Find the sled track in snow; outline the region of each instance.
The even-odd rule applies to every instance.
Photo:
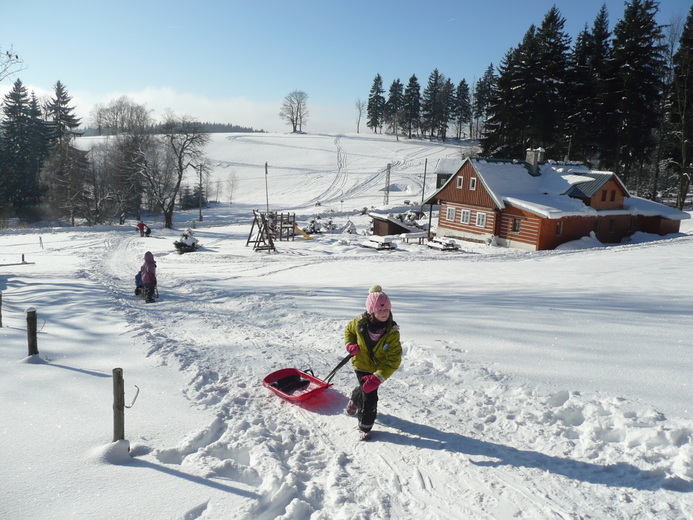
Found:
[[[241,518],[269,520],[288,515],[297,502],[304,505],[304,518],[339,503],[346,518],[420,518],[425,519],[492,518],[495,511],[507,513],[501,518],[581,518],[579,512],[592,511],[592,493],[598,490],[612,490],[614,509],[602,512],[610,518],[624,520],[656,505],[664,485],[661,477],[640,470],[626,458],[620,466],[611,468],[572,454],[571,438],[561,435],[560,423],[546,413],[546,401],[559,402],[556,397],[541,395],[529,389],[507,387],[502,377],[485,368],[466,365],[462,345],[449,346],[460,355],[455,366],[441,366],[438,360],[427,357],[427,345],[404,343],[407,363],[384,390],[373,440],[365,442],[356,441],[355,420],[341,413],[354,380],[348,369],[338,374],[335,387],[305,407],[287,403],[260,386],[261,376],[288,363],[301,365],[322,360],[314,369],[323,376],[338,359],[337,346],[324,338],[336,336],[333,325],[318,313],[304,311],[296,302],[307,293],[259,287],[250,292],[233,291],[204,280],[189,281],[184,256],[179,267],[170,262],[159,281],[167,286],[159,303],[147,307],[131,294],[130,270],[138,267],[142,243],[138,238],[115,233],[109,236],[100,252],[91,259],[93,277],[110,289],[117,309],[126,315],[144,344],[144,353],[178,365],[189,381],[184,392],[193,404],[210,409],[210,423],[196,432],[181,432],[180,444],[162,447],[151,452],[157,463],[198,473],[210,479],[233,482],[248,503]],[[288,262],[258,262],[257,258],[243,260],[240,265],[254,264],[258,280],[269,274],[330,260],[288,258]],[[663,518],[674,519],[683,510],[672,501],[659,508]],[[575,396],[566,412],[592,407]],[[435,383],[437,376],[452,381],[444,387],[458,389],[447,395]],[[613,249],[623,252],[632,247],[655,247],[647,243]],[[297,340],[309,356],[296,355]],[[602,413],[616,416],[621,410],[605,408]],[[540,449],[521,440],[535,438]],[[203,340],[194,334],[201,327],[206,331]],[[511,446],[512,432],[523,432]],[[361,496],[357,490],[367,488],[373,491]],[[498,256],[496,261],[516,259]],[[296,333],[296,323],[304,330]]]

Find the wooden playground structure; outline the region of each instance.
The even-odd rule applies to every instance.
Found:
[[[297,232],[301,234],[306,240],[312,240],[312,237],[299,228],[296,223],[295,213],[280,213],[270,212],[264,213],[257,210],[253,210],[254,219],[251,228],[246,245],[247,246],[252,243],[254,250],[276,251],[274,243],[275,240],[283,241],[294,240]]]

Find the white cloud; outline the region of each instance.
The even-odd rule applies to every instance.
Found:
[[[161,88],[149,87],[139,91],[98,93],[79,90],[68,90],[77,116],[81,118],[84,125],[88,127],[92,108],[98,104],[105,105],[121,96],[127,96],[135,102],[144,105],[152,111],[155,119],[160,118],[168,109],[179,115],[187,115],[201,121],[234,124],[274,132],[288,132],[291,128],[278,116],[282,99],[274,101],[256,101],[243,97],[215,99],[188,92],[180,92],[168,87]],[[309,118],[303,130],[312,133],[328,132],[335,133],[356,131],[357,112],[353,105],[321,105],[312,103],[308,100]],[[54,92],[30,85],[26,85],[29,92],[34,91],[39,98],[50,98]],[[0,95],[4,96],[12,87],[11,83],[0,84]],[[366,131],[365,120],[361,120],[361,130]]]

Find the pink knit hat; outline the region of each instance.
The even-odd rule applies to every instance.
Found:
[[[370,314],[374,314],[377,310],[384,309],[391,310],[391,303],[389,297],[384,293],[379,285],[374,285],[370,290],[366,302],[366,311]]]

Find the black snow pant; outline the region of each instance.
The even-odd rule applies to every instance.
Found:
[[[146,283],[145,282],[144,287],[146,302],[154,302],[155,288],[157,284],[155,283]]]
[[[359,384],[352,392],[351,400],[357,405],[357,415],[359,422],[359,430],[366,432],[370,432],[374,424],[377,415],[378,389],[368,393],[363,391],[363,379],[368,376],[373,374],[361,371],[355,371]]]

